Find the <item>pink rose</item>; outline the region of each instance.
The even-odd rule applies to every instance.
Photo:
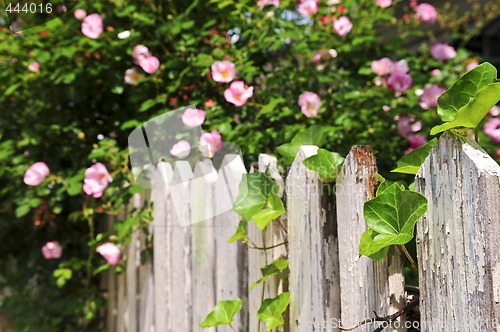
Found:
[[[39,63],[35,61],[36,62],[31,63],[28,67],[28,69],[32,72],[38,72],[40,71],[40,67]]]
[[[212,64],[211,68],[211,72],[213,80],[217,82],[226,82],[226,83],[230,82],[235,78],[236,74],[235,65],[231,61],[225,60],[223,61],[218,61]]]
[[[424,136],[417,134],[413,135],[411,135],[407,137],[408,140],[410,144],[410,147],[403,153],[407,154],[415,149],[420,147],[426,144],[427,142],[426,138]]]
[[[31,186],[37,186],[41,183],[43,182],[50,172],[50,171],[47,165],[43,162],[36,162],[29,167],[25,173],[24,178],[23,180],[26,185]]]
[[[484,125],[484,133],[494,142],[498,144],[500,144],[500,119],[495,118],[490,120]]]
[[[51,259],[56,259],[60,258],[62,253],[62,249],[60,245],[57,241],[49,241],[41,249],[43,257],[48,260]]]
[[[371,68],[374,73],[379,76],[385,76],[391,73],[393,69],[394,64],[393,63],[389,58],[385,57],[378,60],[374,60],[371,65]]]
[[[403,92],[411,88],[412,84],[412,79],[410,75],[401,73],[394,73],[387,79],[387,83],[389,87],[393,90],[397,92]]]
[[[433,69],[431,72],[431,76],[432,76],[436,77],[441,75],[441,71],[438,69]]]
[[[259,10],[263,10],[264,7],[268,5],[274,5],[275,7],[279,7],[280,3],[280,0],[260,0],[257,2],[257,6],[261,9]]]
[[[220,134],[215,130],[211,131],[213,132],[207,133],[203,133],[200,138],[199,149],[204,157],[208,158],[212,158],[216,152],[218,152],[222,147],[222,139]]]
[[[333,27],[336,32],[339,36],[346,36],[351,30],[353,26],[350,20],[347,16],[342,16],[336,19],[335,19],[333,23]]]
[[[435,59],[443,61],[449,60],[454,58],[457,54],[454,48],[451,46],[444,43],[436,43],[431,46],[430,53]]]
[[[158,69],[160,65],[159,59],[154,56],[150,56],[142,59],[139,61],[139,65],[146,73],[151,74],[155,73]]]
[[[500,108],[496,105],[492,107],[489,112],[489,115],[493,117],[496,117],[500,115]]]
[[[208,99],[205,103],[205,106],[210,108],[214,106],[214,103],[212,99]]]
[[[320,107],[321,100],[319,96],[315,92],[305,91],[299,96],[298,100],[298,104],[301,108],[302,113],[308,118],[315,116],[316,116]]]
[[[188,141],[184,140],[180,140],[180,141],[173,145],[170,151],[170,154],[177,158],[183,159],[184,158],[188,156],[189,156],[191,149],[191,145]]]
[[[387,8],[391,6],[392,4],[392,0],[376,0],[376,4],[382,8]]]
[[[107,187],[110,181],[112,183],[112,178],[105,166],[101,163],[97,163],[85,170],[85,176],[83,188],[84,192],[88,195],[92,195],[94,198],[98,198],[102,196],[103,192]]]
[[[86,11],[83,9],[76,9],[74,12],[74,17],[79,20],[83,20],[86,16]]]
[[[438,99],[446,90],[446,89],[436,84],[434,84],[429,87],[425,88],[420,96],[420,105],[422,108],[427,109],[432,108],[437,106]]]
[[[468,65],[467,63],[466,70],[469,71],[473,69],[478,66],[479,66],[479,63],[477,61],[474,61],[470,62]]]
[[[96,248],[96,252],[97,252],[102,255],[109,265],[113,266],[117,265],[120,259],[120,251],[117,246],[113,243],[109,242],[103,244]]]
[[[82,23],[81,30],[84,35],[89,38],[93,39],[97,39],[103,31],[103,21],[100,15],[96,13],[94,13],[85,17]]]
[[[398,118],[398,132],[401,137],[406,138],[410,136],[412,134],[418,131],[422,128],[422,124],[420,121],[416,122],[413,121],[416,120],[412,117],[403,116]]]
[[[310,17],[317,13],[318,9],[318,1],[316,0],[302,0],[298,7],[298,12],[303,15],[307,17]]]
[[[144,77],[142,74],[138,73],[136,69],[135,68],[131,68],[131,69],[126,70],[124,79],[126,83],[132,85],[136,86],[140,80]]]
[[[500,149],[496,151],[496,157],[499,158],[500,158]]]
[[[224,95],[227,102],[231,103],[238,107],[243,106],[252,95],[253,97],[253,91],[254,87],[245,87],[245,83],[242,81],[235,81],[231,83],[229,88],[225,90]]]
[[[132,56],[136,64],[139,64],[140,61],[147,58],[151,56],[149,49],[144,45],[140,44],[135,46],[132,52]]]
[[[409,68],[408,64],[406,60],[399,60],[401,61],[393,62],[392,73],[401,73],[405,74],[408,73],[409,69]]]
[[[191,127],[197,127],[201,125],[202,125],[205,120],[206,115],[204,111],[194,108],[187,108],[181,117],[183,123],[188,126]]]
[[[431,24],[435,22],[437,18],[437,12],[434,6],[431,5],[426,3],[423,3],[418,5],[415,9],[415,18],[419,19],[422,22]]]

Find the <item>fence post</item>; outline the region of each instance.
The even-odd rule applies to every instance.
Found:
[[[421,331],[500,331],[500,227],[500,166],[480,148],[470,136],[444,133],[422,166],[416,178],[416,189],[428,198],[428,211],[417,224],[417,243],[419,266]]]
[[[404,280],[402,260],[400,254],[391,248],[388,257],[380,261],[375,261],[363,256],[353,267],[352,265],[359,253],[359,243],[362,233],[367,229],[363,215],[363,207],[365,202],[374,197],[377,182],[375,178],[377,172],[376,161],[369,146],[355,146],[351,150],[345,161],[336,183],[337,214],[340,264],[341,321],[343,327],[349,327],[367,318],[373,317],[375,312],[380,316],[386,316],[394,313],[405,305]],[[357,328],[356,331],[371,332],[376,328],[370,323]],[[404,331],[404,328],[389,328],[385,331]]]
[[[335,213],[333,198],[320,181],[316,173],[307,169],[301,162],[306,158],[317,153],[317,146],[302,146],[292,166],[286,181],[290,278],[289,276],[290,302],[290,331],[294,332],[313,331],[336,331],[331,321],[338,318],[340,313],[339,294],[338,253]]]
[[[216,301],[229,300],[240,298],[243,300],[243,309],[235,316],[235,320],[232,326],[238,331],[248,331],[248,275],[247,246],[241,242],[235,243],[229,243],[229,240],[236,231],[241,218],[232,210],[234,202],[238,195],[239,187],[242,177],[246,172],[243,161],[239,155],[229,154],[224,156],[219,170],[217,179],[214,190],[216,217],[213,225],[215,232]],[[219,327],[217,331],[226,331],[228,327]]]
[[[258,330],[259,322],[257,314],[263,299],[276,297],[279,292],[280,285],[278,276],[272,276],[263,284],[258,285],[249,291],[249,331],[253,332],[258,331],[265,332],[266,328],[264,323],[260,322],[260,329]],[[248,252],[248,266],[249,264],[248,275],[249,283],[255,282],[261,278],[262,274],[260,268],[270,264],[281,256],[286,256],[286,246],[282,246],[267,250],[260,250],[250,249]],[[248,235],[257,247],[271,247],[286,241],[286,236],[283,228],[273,222],[268,225],[264,231],[261,231],[253,221],[248,224]],[[258,167],[254,171],[264,172],[268,169],[272,177],[280,187],[280,192],[283,192],[284,187],[284,183],[278,171],[276,158],[265,154],[259,154]]]

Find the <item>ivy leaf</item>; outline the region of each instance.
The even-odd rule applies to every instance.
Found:
[[[306,159],[302,162],[307,168],[318,173],[321,181],[325,183],[332,182],[336,180],[337,175],[340,171],[345,159],[340,154],[323,149],[319,149],[317,154]]]
[[[254,215],[264,207],[265,207],[268,201],[268,193],[273,187],[275,185],[272,179],[264,173],[257,172],[255,173],[245,174],[239,186],[239,194],[238,198],[234,204],[233,210],[247,221],[251,220]]]
[[[72,270],[68,268],[57,268],[53,273],[53,275],[56,279],[56,283],[59,288],[63,287],[66,283],[66,282],[72,278]]]
[[[262,321],[266,323],[266,329],[271,330],[280,326],[284,324],[283,314],[289,304],[290,300],[290,292],[285,292],[272,299],[265,299],[260,308],[257,314],[258,318]]]
[[[459,127],[472,128],[476,128],[489,111],[500,99],[500,81],[489,85],[479,91],[474,99],[469,103],[458,111],[455,120],[433,127],[430,134],[435,135],[446,130]]]
[[[427,201],[424,196],[416,192],[402,189],[398,183],[394,183],[379,195],[364,204],[364,215],[368,228],[378,234],[370,234],[371,239],[365,234],[363,246],[360,245],[360,254],[370,256],[384,248],[394,244],[404,244],[408,242],[413,238],[414,227],[417,220],[427,211]]]
[[[285,270],[288,266],[288,261],[284,258],[281,257],[276,260],[270,264],[261,268],[261,270],[263,277],[257,281],[251,284],[249,287],[250,290],[254,288],[254,287],[267,281],[271,276],[279,273]]]
[[[29,205],[22,205],[18,207],[17,207],[15,211],[15,214],[16,218],[21,218],[25,216],[29,213],[31,208],[30,207]]]
[[[372,248],[373,242],[374,244],[374,239],[378,234],[371,229],[367,229],[362,235],[360,241],[359,249],[360,254],[368,257],[374,260],[379,260],[384,258],[388,255],[389,246],[383,248],[375,252]]]
[[[284,205],[278,193],[279,191],[279,187],[273,183],[273,188],[269,194],[267,202],[267,207],[255,214],[252,218],[260,230],[264,230],[271,221],[277,218],[285,213]]]
[[[311,145],[320,146],[324,144],[325,138],[325,132],[323,127],[314,125],[300,132],[292,139],[291,143],[284,144],[277,147],[278,151],[283,157],[286,163],[292,164],[299,150],[302,145]]]
[[[207,316],[204,321],[199,324],[200,328],[206,328],[221,325],[228,325],[232,323],[237,312],[241,310],[242,306],[242,299],[238,298],[234,300],[229,300],[219,301],[211,312]]]
[[[407,154],[397,161],[397,168],[391,171],[392,172],[408,174],[416,175],[421,166],[422,165],[432,149],[437,142],[437,138],[434,138],[425,145],[414,150]]]
[[[271,99],[271,101],[260,110],[257,117],[270,113],[275,110],[276,106],[286,101],[285,100],[285,99],[281,97],[276,98]]]
[[[496,81],[496,68],[489,63],[483,63],[468,72],[459,79],[444,93],[438,98],[438,112],[443,122],[449,122],[455,119],[459,110],[468,104],[471,100],[475,98],[479,91]]]
[[[233,243],[241,239],[243,239],[242,243],[243,242],[244,243],[248,242],[249,238],[247,232],[247,226],[248,222],[244,220],[241,220],[238,225],[237,231],[235,233],[229,240],[228,242],[231,243]]]

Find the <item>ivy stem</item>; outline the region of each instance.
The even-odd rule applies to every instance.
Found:
[[[403,252],[410,263],[413,270],[414,269],[417,273],[418,271],[418,269],[415,262],[407,250],[405,246],[406,245],[400,245],[400,248]]]
[[[232,331],[236,332],[236,330],[230,323],[229,326],[230,327]]]
[[[259,247],[255,246],[255,243],[254,246],[248,246],[249,249],[264,250],[272,249],[279,246],[285,245],[289,242],[286,241],[285,242],[268,247]]]

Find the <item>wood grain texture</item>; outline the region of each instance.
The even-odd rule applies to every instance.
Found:
[[[417,243],[419,266],[422,331],[500,331],[500,325],[492,326],[492,321],[500,322],[500,166],[490,157],[467,134],[459,135],[444,133],[422,166],[416,178],[416,189],[428,198],[428,211],[417,225]]]
[[[340,312],[339,296],[338,253],[334,204],[329,204],[333,200],[321,183],[316,173],[307,169],[301,162],[306,158],[317,153],[317,146],[302,146],[292,166],[286,181],[289,252],[289,262],[290,274],[289,278],[290,300],[290,331],[294,332],[319,331],[337,331],[329,326],[332,319],[338,319]]]
[[[374,261],[366,257],[361,257],[357,263],[351,268],[359,253],[359,243],[362,234],[367,228],[363,215],[363,207],[365,202],[374,197],[377,182],[375,178],[377,171],[376,162],[369,146],[355,146],[351,150],[345,161],[336,183],[337,214],[340,264],[340,288],[342,308],[341,313],[341,320],[344,327],[351,326],[367,318],[373,317],[375,311],[380,317],[392,314],[405,305],[404,281],[402,260],[399,252],[391,249],[387,258],[379,261]],[[380,323],[362,325],[355,331],[372,332]],[[404,328],[387,328],[386,331],[404,331]]]

